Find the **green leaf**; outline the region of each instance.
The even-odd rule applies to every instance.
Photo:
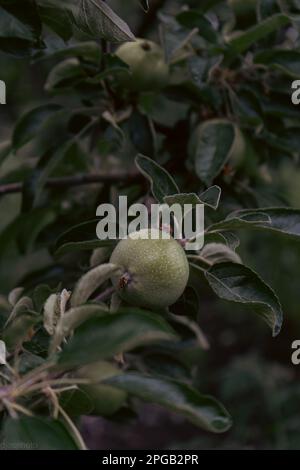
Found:
[[[35,0],[23,0],[21,9],[19,0],[0,0],[0,50],[18,57],[25,57],[31,55],[35,47],[41,47],[42,44],[40,39],[42,27]]]
[[[163,45],[165,56],[166,62],[170,64],[173,59],[175,60],[182,55],[185,57],[184,51],[184,47],[189,43],[191,38],[194,34],[194,31],[190,31],[185,28],[181,27],[172,17],[165,15],[161,17],[163,21],[161,28],[161,37]]]
[[[101,55],[102,55],[101,50],[99,46],[96,42],[92,41],[88,41],[69,45],[63,44],[63,47],[48,51],[48,49],[40,53],[36,56],[36,60],[51,59],[65,59],[71,57],[77,57],[82,58],[93,61],[96,63],[100,63]]]
[[[78,28],[79,29],[94,39],[98,40],[103,38],[109,41],[118,43],[119,42],[132,41],[135,39],[133,34],[127,24],[102,0],[81,0],[80,5],[75,13],[74,18],[75,23]]]
[[[65,41],[67,41],[72,37],[73,31],[70,16],[67,12],[63,5],[59,5],[56,0],[39,0],[39,12],[42,22],[45,24],[53,31]]]
[[[292,22],[287,15],[281,14],[276,14],[262,21],[258,24],[243,32],[238,35],[236,35],[227,42],[233,48],[235,52],[240,54],[244,52],[253,45],[253,44],[262,39],[271,33]]]
[[[57,289],[52,289],[46,284],[41,284],[37,286],[36,286],[33,292],[32,297],[34,307],[36,311],[41,313],[43,309],[45,303],[51,294],[56,293],[57,293]]]
[[[7,418],[4,423],[2,435],[5,445],[5,449],[18,450],[76,450],[78,448],[74,440],[65,427],[59,420],[37,417],[30,417],[24,416],[17,419]]]
[[[60,318],[55,330],[52,340],[49,346],[49,352],[51,353],[55,352],[65,338],[66,338],[77,328],[86,321],[90,319],[102,316],[107,315],[108,311],[106,304],[102,304],[98,302],[99,303],[90,303],[82,305],[78,307],[71,308],[65,312],[65,314]]]
[[[67,138],[66,142],[55,148],[54,150],[51,148],[40,158],[38,163],[24,186],[23,197],[24,195],[23,203],[23,210],[26,210],[36,203],[39,199],[44,187],[52,173],[61,162],[69,157],[75,155],[78,148],[77,143],[94,124],[96,120],[90,120],[77,134],[71,138]]]
[[[239,239],[234,233],[230,232],[210,232],[205,234],[205,244],[208,243],[225,243],[230,249],[235,250],[240,245],[240,241]]]
[[[78,417],[81,415],[89,415],[93,410],[94,406],[92,398],[90,398],[86,392],[81,389],[77,388],[76,389],[72,389],[64,391],[65,392],[60,393],[59,398],[60,404],[68,415]]]
[[[198,127],[197,127],[191,138],[189,146],[189,152],[191,160],[194,161],[195,169],[198,176],[205,184],[210,185],[215,177],[219,174],[229,157],[234,145],[235,137],[235,127],[231,122],[224,119],[215,119],[213,120],[205,122]]]
[[[176,16],[177,22],[188,29],[192,29],[197,28],[198,30],[198,34],[209,42],[216,43],[218,42],[218,36],[211,23],[208,19],[196,10],[188,10],[183,12]]]
[[[182,206],[182,208],[185,204],[189,204],[194,207],[199,204],[202,204],[202,202],[197,194],[193,193],[180,193],[182,194],[177,194],[164,197],[164,202],[170,206],[174,204],[178,204]]]
[[[219,263],[229,261],[235,263],[241,263],[241,259],[239,255],[232,249],[225,244],[219,243],[206,243],[200,253],[203,258],[213,265]]]
[[[114,314],[106,315],[100,318],[93,318],[87,321],[76,330],[73,336],[64,349],[58,357],[58,364],[69,367],[92,363],[101,359],[110,358],[120,353],[161,340],[172,340],[176,339],[176,335],[166,322],[160,316],[135,308],[125,308]]]
[[[44,125],[47,118],[51,116],[63,108],[59,105],[55,104],[47,104],[33,109],[23,115],[17,122],[14,131],[12,140],[13,148],[16,150],[20,148],[34,138],[39,131],[40,128]]]
[[[82,324],[89,319],[95,317],[103,316],[107,314],[108,308],[105,304],[95,303],[86,303],[88,304],[81,305],[77,307],[71,308],[65,312],[65,313],[61,318],[59,324],[60,333],[62,334],[62,337],[66,337],[70,335],[72,331],[79,327]]]
[[[16,348],[20,348],[22,344],[30,338],[30,333],[38,320],[38,316],[34,315],[30,313],[19,314],[14,320],[10,322],[8,326],[4,329],[2,337],[6,344],[8,349],[12,351]]]
[[[221,193],[221,189],[217,186],[212,186],[198,196],[196,193],[183,193],[166,196],[163,198],[164,202],[170,206],[173,204],[180,204],[182,207],[186,204],[190,204],[194,207],[199,204],[203,204],[216,210],[218,206]]]
[[[274,49],[270,50],[261,51],[254,56],[254,63],[259,64],[263,64],[269,66],[270,68],[277,69],[289,76],[293,77],[298,78],[300,77],[300,52],[296,50],[280,49]]]
[[[206,205],[211,208],[215,210],[217,210],[219,205],[221,195],[221,191],[222,192],[220,187],[216,185],[210,187],[199,195],[200,200]]]
[[[222,299],[247,305],[254,311],[262,317],[271,328],[275,337],[280,331],[282,323],[282,311],[280,303],[273,290],[253,271],[249,268],[241,264],[225,262],[213,266],[205,272],[205,276],[214,292]]]
[[[42,26],[35,0],[22,0],[22,5],[21,9],[19,0],[0,0],[0,8],[1,12],[0,17],[0,38],[24,39],[33,42],[39,39],[42,30]]]
[[[138,155],[135,160],[136,165],[140,172],[150,181],[151,185],[151,190],[153,195],[158,201],[162,203],[165,196],[171,196],[175,194],[179,193],[179,189],[175,182],[169,173],[163,168],[153,160],[147,157],[142,155]]]
[[[63,61],[54,67],[51,71],[46,81],[45,86],[45,90],[49,92],[53,91],[58,88],[73,86],[75,82],[76,83],[87,77],[81,64],[79,60],[73,57],[74,58],[68,58]]]
[[[29,41],[34,41],[35,37],[32,34],[31,30],[25,25],[20,21],[1,8],[0,11],[0,37],[5,39],[10,38],[10,39],[14,38],[23,39]]]
[[[113,264],[108,263],[97,266],[89,271],[80,278],[75,287],[71,299],[71,303],[72,307],[75,307],[85,303],[90,297],[94,291],[98,288],[121,268]]]
[[[27,351],[25,351],[19,356],[19,360],[18,371],[21,377],[22,376],[31,371],[42,365],[45,361],[44,360],[41,356],[39,356]]]
[[[117,240],[101,240],[97,238],[96,233],[96,226],[99,221],[98,219],[94,219],[89,221],[81,223],[72,227],[65,232],[57,239],[55,247],[55,256],[60,256],[66,253],[75,251],[86,250],[91,250],[100,247],[114,246],[117,242]]]
[[[87,79],[87,83],[94,85],[99,85],[99,82],[109,77],[110,78],[120,73],[125,74],[130,73],[130,69],[128,65],[116,56],[108,53],[104,57],[104,66],[101,72]]]
[[[148,155],[152,158],[155,154],[155,134],[153,129],[149,118],[143,114],[136,111],[134,111],[127,122],[128,134],[131,141],[134,146],[139,153]]]
[[[224,407],[217,400],[210,396],[204,395],[189,385],[176,380],[168,379],[133,373],[128,373],[108,379],[106,382],[146,401],[158,404],[170,410],[181,414],[194,424],[207,431],[218,433],[227,431],[231,426],[231,420],[230,416]]]
[[[29,213],[21,214],[10,223],[3,231],[0,235],[0,254],[3,254],[12,243],[17,242],[19,248],[22,253],[30,252],[38,236],[43,229],[54,221],[56,216],[52,209],[37,208]]]
[[[267,230],[298,240],[300,236],[300,210],[296,209],[281,207],[283,208],[271,208],[251,209],[247,209],[236,211],[228,215],[226,219],[212,225],[208,228],[208,232],[242,229],[263,230]]]

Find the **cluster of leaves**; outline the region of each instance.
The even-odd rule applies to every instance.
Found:
[[[70,417],[97,412],[95,405],[83,387],[91,384],[81,369],[92,363],[99,363],[98,383],[106,401],[113,400],[112,390],[124,392],[125,401],[113,403],[114,415],[132,415],[136,398],[156,403],[181,414],[204,430],[223,433],[231,426],[231,419],[224,407],[212,397],[201,394],[193,385],[195,366],[208,343],[199,326],[201,302],[198,286],[207,282],[217,297],[249,307],[265,320],[275,335],[279,333],[282,322],[282,309],[276,294],[253,270],[243,264],[236,251],[239,245],[237,230],[267,231],[293,239],[300,238],[300,211],[292,208],[273,191],[272,174],[284,159],[295,159],[298,155],[298,112],[290,103],[291,78],[299,76],[298,2],[261,1],[245,16],[228,2],[217,0],[203,0],[200,7],[179,10],[175,17],[159,12],[160,37],[170,72],[169,84],[160,92],[135,93],[117,86],[119,74],[130,74],[128,67],[112,51],[109,44],[135,40],[129,26],[102,0],[65,1],[45,0],[0,1],[0,50],[15,56],[26,57],[49,70],[44,88],[50,99],[19,117],[10,140],[1,144],[0,162],[19,157],[19,168],[1,178],[0,194],[22,190],[22,206],[19,214],[0,234],[1,256],[15,244],[20,255],[45,250],[51,260],[41,271],[29,271],[9,296],[1,298],[1,352],[0,385],[2,440],[8,447],[33,443],[40,448],[84,448],[83,440]],[[185,294],[166,316],[128,306],[123,308],[99,300],[108,285],[113,267],[106,263],[114,245],[96,238],[95,208],[102,202],[115,203],[119,195],[127,195],[131,202],[155,200],[169,204],[204,203],[206,210],[205,247],[198,253],[189,254],[191,276]],[[105,369],[112,366],[115,372],[107,376]],[[143,8],[148,11],[148,1],[141,1]],[[145,177],[151,183],[145,190]]]

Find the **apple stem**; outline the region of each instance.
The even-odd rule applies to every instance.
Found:
[[[131,281],[131,275],[127,272],[125,272],[121,277],[119,281],[119,287],[120,289],[124,289]]]

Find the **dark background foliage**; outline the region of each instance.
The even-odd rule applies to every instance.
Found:
[[[149,38],[162,43],[172,66],[172,81],[161,93],[124,96],[115,91],[114,80],[123,65],[112,55],[117,45],[99,38],[99,31],[86,30],[79,23],[74,35],[69,17],[59,2],[22,0],[22,8],[15,2],[0,1],[0,79],[6,81],[8,105],[0,107],[0,182],[3,193],[0,197],[0,282],[3,299],[17,286],[23,286],[30,295],[38,284],[70,288],[89,266],[91,250],[69,251],[57,256],[55,248],[64,246],[65,239],[58,239],[64,232],[77,224],[94,219],[96,207],[103,202],[114,202],[119,194],[127,194],[131,201],[144,201],[151,196],[148,182],[136,174],[134,159],[138,153],[146,155],[167,169],[183,192],[201,195],[209,186],[218,185],[222,191],[218,211],[206,206],[206,226],[219,222],[235,210],[254,209],[257,218],[260,209],[281,208],[280,215],[271,213],[271,222],[280,225],[279,232],[287,234],[291,225],[295,236],[285,238],[270,230],[237,230],[240,244],[236,250],[244,264],[259,274],[280,298],[285,316],[280,335],[272,338],[264,322],[247,311],[247,306],[219,299],[203,277],[198,279],[197,289],[200,297],[198,320],[210,343],[210,350],[199,353],[193,372],[193,383],[195,387],[220,399],[231,413],[234,425],[223,435],[210,434],[153,405],[138,405],[139,417],[119,416],[111,420],[91,417],[82,419],[81,428],[89,446],[93,448],[300,448],[299,399],[299,370],[291,362],[291,343],[300,336],[299,297],[300,230],[299,213],[299,170],[300,128],[299,109],[291,103],[291,82],[299,77],[300,44],[299,33],[300,3],[296,0],[193,1],[153,0],[147,15],[136,1],[109,1],[109,5],[126,21],[135,36]],[[195,128],[205,122],[218,126],[235,126],[240,132],[235,159],[226,152],[227,139],[215,142],[221,163],[207,171],[202,163],[217,130],[210,127],[202,148],[192,143]],[[165,361],[156,350],[145,359],[147,370],[190,381],[189,373],[182,364]],[[116,175],[115,180],[79,186],[46,184],[47,179],[100,174]],[[17,38],[4,30],[5,17],[8,13],[25,27]],[[176,307],[176,314],[188,309],[194,319],[195,299],[191,290]],[[68,241],[88,243],[86,235],[74,233]],[[14,183],[22,183],[22,191],[9,191]],[[287,221],[284,210],[287,206],[295,210]],[[70,44],[81,45],[81,49],[70,52]],[[66,8],[76,3],[68,0]]]

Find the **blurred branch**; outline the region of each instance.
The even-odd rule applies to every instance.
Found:
[[[137,31],[137,37],[144,37],[144,36],[149,30],[155,22],[157,18],[157,14],[159,10],[163,7],[166,2],[166,0],[152,0],[149,12],[143,16],[143,19]]]
[[[102,39],[101,41],[102,55],[101,63],[101,67],[104,68],[105,62],[105,55],[109,53],[110,53],[110,45],[106,39]],[[106,4],[106,0],[102,0],[104,4],[105,2]]]
[[[117,171],[109,173],[101,173],[89,174],[70,176],[58,178],[51,178],[47,181],[45,186],[48,188],[61,188],[84,185],[90,184],[105,183],[131,182],[139,179],[143,176],[139,173],[134,171]],[[0,185],[0,195],[22,192],[23,188],[23,182],[15,182],[17,183],[12,183]]]

